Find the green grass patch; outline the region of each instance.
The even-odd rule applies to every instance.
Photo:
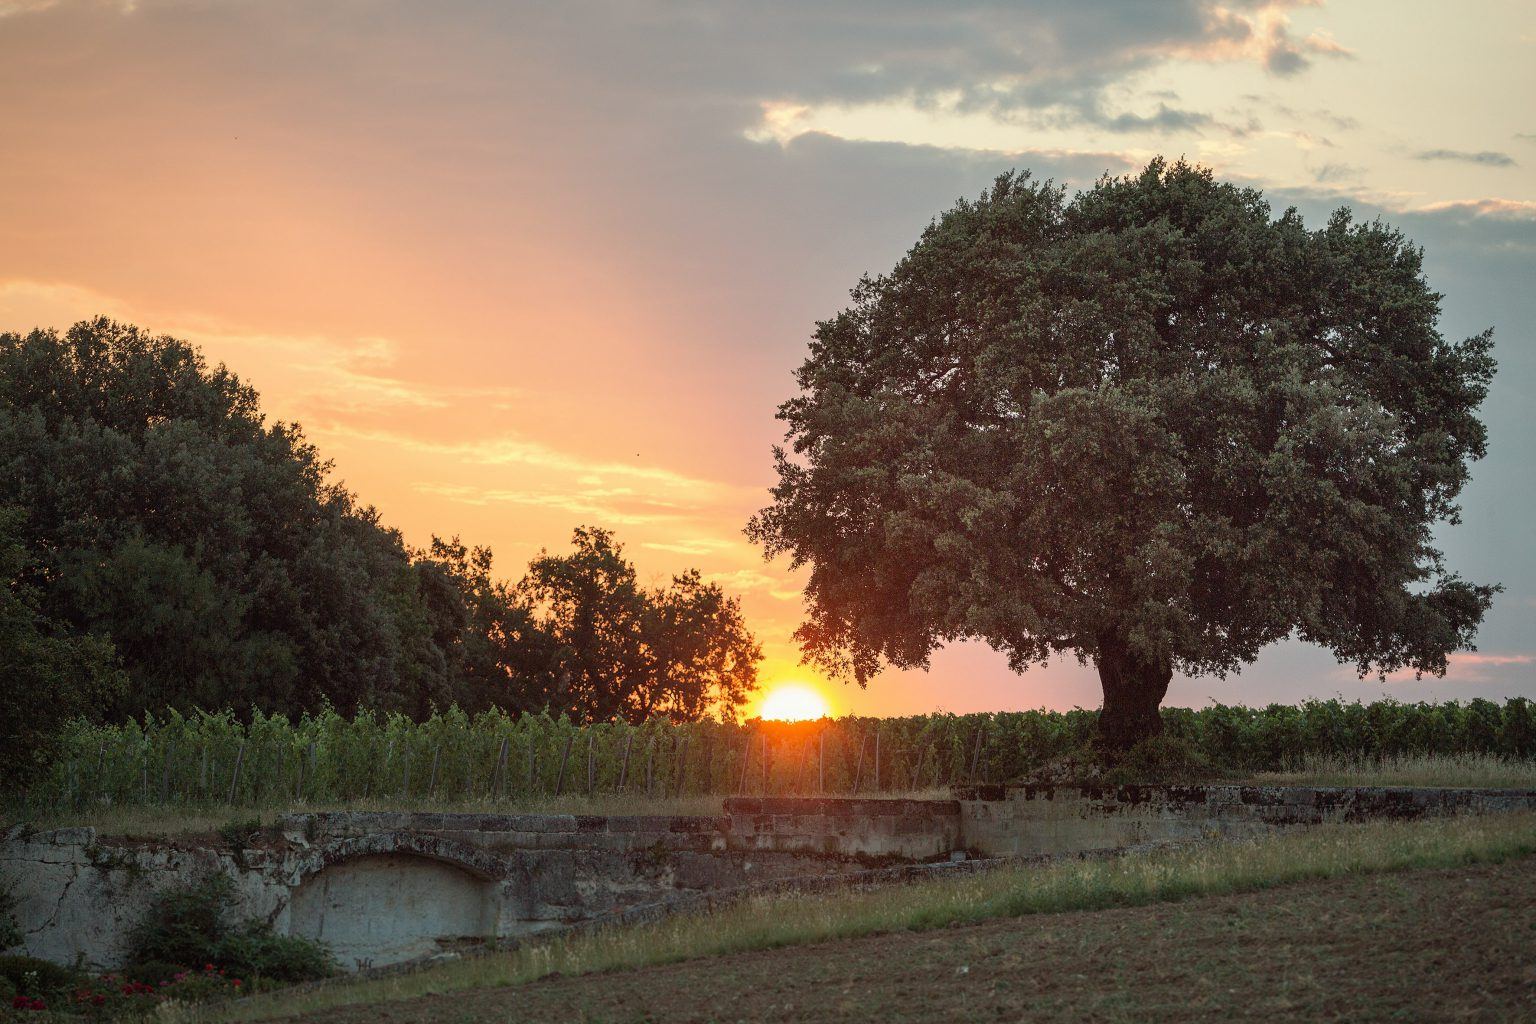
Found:
[[[1045,867],[1021,867],[903,886],[814,897],[789,895],[754,898],[708,916],[681,916],[643,927],[610,929],[531,944],[509,952],[437,966],[395,977],[333,983],[305,991],[279,992],[191,1012],[190,1021],[259,1021],[345,1005],[379,1003],[429,994],[526,983],[555,973],[576,975],[895,931],[929,929],[1018,915],[1104,909],[1255,890],[1311,879],[1502,861],[1536,852],[1536,813],[1418,822],[1320,826],[1255,842],[1206,845],[1098,861],[1069,861]]]
[[[1485,754],[1423,755],[1376,758],[1365,758],[1334,755],[1305,757],[1293,770],[1258,773],[1253,781],[1266,785],[1377,786],[1456,788],[1536,789],[1536,761]]]

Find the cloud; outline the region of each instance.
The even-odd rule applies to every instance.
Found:
[[[1431,203],[1417,208],[1421,211],[1471,215],[1475,217],[1513,221],[1536,221],[1536,201],[1490,197],[1477,199],[1453,200]]]
[[[1507,154],[1495,151],[1462,151],[1442,148],[1422,151],[1414,154],[1413,159],[1421,161],[1454,161],[1489,166],[1516,166],[1516,161]]]

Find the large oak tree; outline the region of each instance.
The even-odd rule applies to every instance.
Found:
[[[795,397],[781,407],[792,451],[778,450],[774,500],[747,528],[768,551],[809,567],[808,620],[796,634],[813,663],[862,683],[886,664],[922,667],[939,644],[974,637],[1007,654],[1016,671],[1065,651],[1096,664],[1103,686],[1102,740],[1118,749],[1161,730],[1158,708],[1174,672],[1226,674],[1253,660],[1263,646],[1291,635],[1325,646],[1361,672],[1445,672],[1448,653],[1468,647],[1496,588],[1468,583],[1446,569],[1430,533],[1437,522],[1457,520],[1456,497],[1487,440],[1476,413],[1494,371],[1490,332],[1452,343],[1438,332],[1439,297],[1422,275],[1421,251],[1383,222],[1356,223],[1345,209],[1314,231],[1291,209],[1274,218],[1260,192],[1218,182],[1203,168],[1157,160],[1136,176],[1104,179],[1077,195],[1017,172],[939,217],[889,275],[860,280],[848,308],[817,326]]]

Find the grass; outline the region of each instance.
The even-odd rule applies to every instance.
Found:
[[[1418,822],[1320,826],[1255,842],[1161,851],[1106,861],[1066,862],[1041,868],[1023,867],[905,886],[813,897],[786,895],[751,899],[704,918],[681,916],[643,927],[604,930],[527,945],[504,953],[437,966],[394,977],[340,982],[307,990],[271,993],[220,1006],[187,1008],[185,1020],[211,1022],[262,1020],[357,1004],[378,1004],[423,995],[522,984],[555,974],[578,975],[888,932],[924,930],[1020,915],[1136,906],[1208,895],[1249,892],[1297,881],[1502,861],[1536,852],[1536,813]]]
[[[1485,754],[1439,755],[1370,759],[1332,755],[1305,759],[1295,770],[1259,773],[1253,777],[1256,783],[1268,785],[1381,786],[1536,789],[1536,761],[1511,759]]]
[[[230,821],[245,821],[262,814],[267,821],[286,813],[348,810],[495,813],[558,813],[604,815],[720,815],[723,794],[651,799],[642,795],[613,793],[510,800],[417,800],[381,799],[343,803],[307,803],[261,808],[240,805],[162,806],[128,806],[54,810],[4,815],[6,821],[23,820],[36,829],[91,825],[104,835],[140,838],[211,833]],[[1217,779],[1217,784],[1241,781],[1264,785],[1393,786],[1536,789],[1536,761],[1504,758],[1485,754],[1429,755],[1375,759],[1334,755],[1308,758],[1293,769]],[[915,792],[881,792],[883,798],[947,799],[947,789]]]

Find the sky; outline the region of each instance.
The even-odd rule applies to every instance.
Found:
[[[762,679],[820,685],[837,713],[883,714],[1098,706],[1097,676],[1071,659],[1016,675],[986,646],[963,643],[936,655],[930,672],[886,672],[865,690],[822,682],[797,662],[801,578],[762,558],[740,531],[774,480],[770,453],[813,323],[837,312],[860,274],[890,269],[933,217],[1012,167],[1079,187],[1162,154],[1192,158],[1319,224],[1338,205],[1393,222],[1423,247],[1448,338],[1494,327],[1500,370],[1484,409],[1492,448],[1463,494],[1463,523],[1439,531],[1451,566],[1473,581],[1504,584],[1473,652],[1455,657],[1445,680],[1361,679],[1322,649],[1284,642],[1233,678],[1174,679],[1169,704],[1289,702],[1307,697],[1434,699],[1536,695],[1536,6],[1525,2],[1408,0],[1038,0],[780,0],[776,2],[387,2],[383,0],[0,0],[0,330],[61,327],[99,312],[193,341],[259,389],[272,417],[300,422],[344,481],[420,547],[435,533],[493,547],[498,573],[515,578],[539,549],[565,550],[575,524],[612,527],[648,583],[693,566],[740,597],[768,655]]]

